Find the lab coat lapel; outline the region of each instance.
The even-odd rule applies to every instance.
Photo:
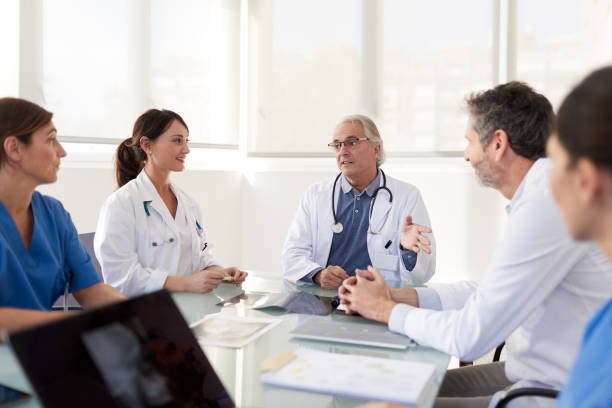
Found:
[[[200,245],[200,234],[204,233],[202,228],[201,232],[198,232],[197,221],[203,229],[201,221],[196,220],[197,209],[195,204],[188,200],[181,190],[177,189],[173,189],[181,206],[183,206],[183,212],[187,222],[188,227],[191,231],[192,267],[192,271],[198,271],[200,266],[200,254],[201,250]]]
[[[178,233],[175,222],[165,204],[152,183],[146,174],[143,169],[138,177],[142,186],[141,190],[142,194],[140,198],[142,202],[149,201],[148,208],[153,216],[153,212],[157,212],[169,230],[173,233],[175,237],[178,237]],[[166,240],[168,237],[164,237]]]
[[[315,243],[314,251],[315,257],[314,261],[320,265],[326,265],[329,255],[334,234],[331,229],[331,226],[334,222],[331,206],[333,180],[330,181],[329,188],[324,190],[323,194],[319,195],[317,202],[317,215],[314,217],[315,221],[313,227],[317,229],[317,239]],[[337,211],[338,199],[338,194],[342,193],[340,179],[337,184],[334,199],[334,205]],[[317,220],[317,218],[323,221],[320,224]]]

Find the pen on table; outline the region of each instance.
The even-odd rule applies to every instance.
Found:
[[[390,240],[385,244],[384,248],[387,249],[389,248],[392,243],[392,241]]]

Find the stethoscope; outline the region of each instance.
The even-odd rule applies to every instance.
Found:
[[[165,239],[160,243],[154,241],[150,244],[154,247],[162,246],[167,243],[172,243],[175,241],[173,237],[168,238],[170,239]],[[196,232],[201,239],[203,236],[203,230],[201,226],[197,220],[195,221],[196,227]],[[149,200],[147,201],[143,201],[143,204],[146,215],[149,217],[151,216],[148,205],[153,201]],[[207,242],[203,242],[203,244],[199,247],[202,252],[207,248],[208,244]]]
[[[388,213],[380,230],[376,232],[372,230],[371,222],[373,211],[375,204],[378,192],[381,190],[386,190],[389,195],[389,204],[392,204],[393,198],[392,192],[390,190],[386,185],[386,176],[383,170],[380,169],[383,179],[383,185],[375,189],[372,195],[372,199],[370,204],[369,213],[369,219],[368,234],[374,234],[376,235],[381,233],[388,218]],[[331,226],[331,230],[335,233],[341,233],[343,230],[343,225],[338,220],[336,215],[335,206],[335,191],[337,183],[342,174],[343,173],[339,173],[335,179],[333,186],[332,193],[332,211],[334,222]]]

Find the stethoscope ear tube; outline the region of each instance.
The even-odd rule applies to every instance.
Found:
[[[342,224],[338,222],[335,209],[335,191],[337,183],[342,174],[343,173],[339,173],[336,177],[333,185],[332,194],[332,198],[331,203],[332,211],[334,222],[331,227],[332,231],[335,233],[341,233],[343,229],[343,228]]]
[[[392,204],[393,200],[393,195],[389,188],[386,187],[386,176],[381,168],[381,173],[383,177],[383,185],[377,188],[372,195],[372,199],[369,211],[368,226],[368,233],[371,234],[377,235],[382,232],[382,228],[376,233],[372,228],[371,222],[372,218],[373,211],[379,190],[386,190],[389,195],[389,204]],[[386,222],[388,217],[388,212],[383,223],[383,227]]]
[[[389,203],[392,204],[393,200],[393,195],[390,189],[386,185],[386,176],[383,170],[380,169],[383,180],[383,185],[376,188],[372,196],[372,199],[369,211],[369,216],[368,223],[369,221],[368,233],[373,234],[379,234],[382,230],[378,232],[374,232],[371,228],[371,221],[374,207],[377,197],[379,190],[386,190],[389,195]],[[335,209],[335,192],[338,181],[342,174],[343,173],[339,173],[336,177],[334,181],[332,192],[332,198],[331,203],[334,222],[331,226],[332,233],[341,233],[343,230],[343,225],[338,221]],[[386,217],[385,220],[386,223]]]

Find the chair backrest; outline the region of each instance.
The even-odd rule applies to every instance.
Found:
[[[101,267],[95,255],[94,250],[94,240],[95,232],[90,232],[88,233],[79,234],[79,237],[84,247],[91,257],[93,265],[100,277],[102,277]]]
[[[102,280],[103,279],[100,265],[95,255],[93,245],[95,232],[91,232],[87,233],[79,234],[79,237],[84,247],[92,259],[92,265]],[[80,309],[80,306],[72,294],[68,293],[68,288],[71,282],[67,282],[64,292],[64,295],[60,296],[54,304],[52,308],[56,310],[59,309],[66,311],[73,309]]]

